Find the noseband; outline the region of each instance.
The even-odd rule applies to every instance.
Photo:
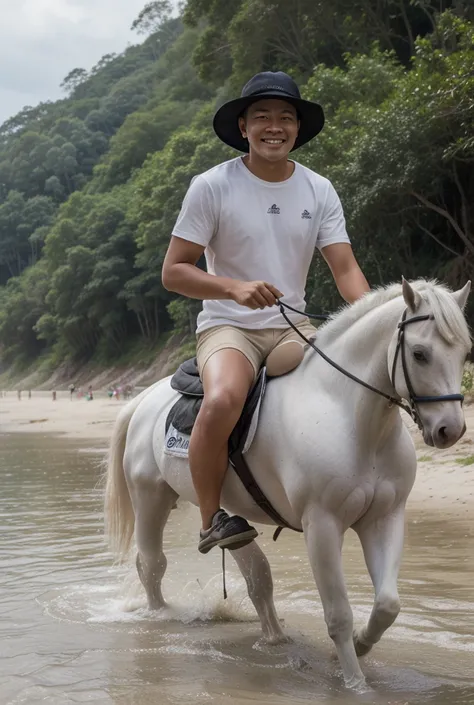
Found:
[[[405,329],[407,324],[427,320],[434,320],[434,315],[417,316],[407,319],[407,308],[404,312],[401,320],[398,325],[399,331],[390,380],[395,390],[394,381],[398,357],[401,351],[402,368],[406,385],[409,394],[408,405],[398,399],[376,388],[347,371],[332,360],[324,353],[294,325],[285,312],[285,308],[304,316],[319,320],[327,320],[329,316],[323,315],[311,314],[299,311],[277,299],[280,312],[287,323],[305,342],[329,364],[347,377],[364,387],[388,400],[391,406],[395,404],[408,413],[420,430],[424,430],[418,408],[419,403],[458,401],[463,402],[465,396],[461,394],[453,394],[437,396],[418,396],[415,392],[409,374],[406,360]]]

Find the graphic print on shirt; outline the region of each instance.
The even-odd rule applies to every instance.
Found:
[[[267,213],[270,214],[280,214],[280,208],[275,204],[274,204],[268,209]]]
[[[301,215],[302,220],[303,219],[311,219],[312,217],[308,210],[304,209]]]

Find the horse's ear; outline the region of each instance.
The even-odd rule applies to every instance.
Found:
[[[469,280],[462,289],[457,291],[452,294],[454,298],[458,304],[461,310],[464,310],[471,288],[471,281]]]
[[[408,307],[412,313],[415,313],[418,309],[421,303],[422,299],[420,295],[408,282],[403,276],[402,278],[402,291],[405,302]]]

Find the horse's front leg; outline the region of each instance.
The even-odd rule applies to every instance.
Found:
[[[335,644],[346,687],[357,688],[365,684],[365,678],[360,668],[353,641],[353,617],[347,594],[343,572],[341,555],[343,539],[343,531],[336,519],[330,514],[315,509],[306,514],[303,522],[305,538],[311,565],[322,602],[324,613],[329,635]]]
[[[398,507],[387,516],[367,523],[362,521],[360,526],[355,527],[362,545],[366,562],[375,589],[375,598],[372,611],[366,626],[354,633],[354,642],[358,656],[366,654],[395,620],[400,610],[400,603],[397,586],[397,582],[403,547],[404,535],[404,505]]]

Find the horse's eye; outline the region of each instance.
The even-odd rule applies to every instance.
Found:
[[[422,351],[418,350],[416,350],[412,353],[414,357],[417,362],[427,362],[427,359],[425,355]]]

